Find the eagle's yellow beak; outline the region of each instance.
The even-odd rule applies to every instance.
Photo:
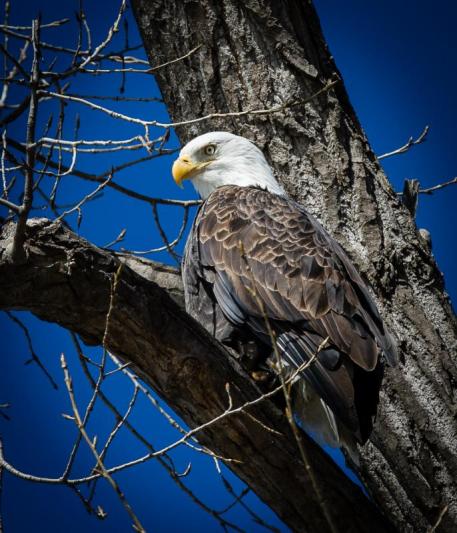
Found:
[[[204,167],[208,165],[208,162],[196,163],[198,162],[193,162],[191,158],[187,155],[183,154],[173,163],[172,172],[173,178],[177,185],[182,188],[182,181],[186,179],[190,179],[197,171]]]

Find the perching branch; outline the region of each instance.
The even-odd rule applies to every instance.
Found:
[[[140,374],[192,428],[204,424],[220,415],[227,407],[226,383],[230,383],[231,399],[235,408],[258,398],[262,393],[227,352],[182,310],[168,294],[179,295],[180,277],[175,270],[144,261],[130,260],[123,268],[118,284],[105,344],[108,349],[135,367]],[[12,223],[3,228],[0,240],[0,308],[28,309],[42,319],[55,322],[78,333],[88,344],[102,343],[110,297],[110,279],[120,263],[111,253],[96,248],[58,224],[43,220],[32,220],[27,227],[27,261],[14,267],[4,260],[6,250],[11,243],[15,229]],[[210,447],[215,454],[238,460],[230,466],[291,527],[298,530],[309,528],[327,531],[327,524],[301,462],[289,424],[273,402],[267,399],[253,405],[249,413],[263,425],[243,414],[226,417],[220,423],[210,425],[198,435],[199,445]],[[374,531],[387,531],[388,525],[356,486],[352,484],[324,452],[305,436],[303,440],[315,474],[325,492],[331,512],[342,526],[355,531],[365,531],[365,523],[371,523]],[[5,291],[5,286],[14,287],[14,303],[10,291]],[[136,265],[142,272],[137,273],[126,265]],[[265,430],[264,425],[274,429],[275,433]],[[160,309],[160,313],[151,313],[151,309]],[[47,254],[39,253],[44,246]],[[143,277],[144,272],[154,283]]]

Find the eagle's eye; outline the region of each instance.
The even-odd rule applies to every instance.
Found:
[[[210,156],[214,155],[214,154],[216,150],[216,146],[212,144],[208,144],[204,149],[204,151],[205,155]]]

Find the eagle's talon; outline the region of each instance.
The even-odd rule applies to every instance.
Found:
[[[251,372],[251,376],[254,380],[262,383],[266,383],[271,377],[271,373],[267,371],[263,370],[256,370]]]

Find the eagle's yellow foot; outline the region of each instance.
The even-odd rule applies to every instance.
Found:
[[[269,371],[263,370],[257,370],[251,372],[251,377],[256,381],[264,383],[268,381],[271,377],[271,373]]]

